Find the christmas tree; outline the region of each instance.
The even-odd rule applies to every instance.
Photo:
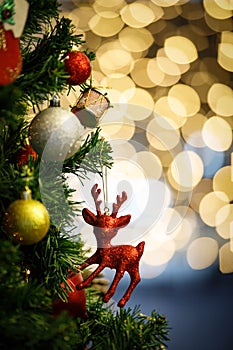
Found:
[[[56,0],[44,1],[30,0],[0,1],[0,158],[1,231],[0,258],[1,262],[0,307],[0,349],[41,349],[45,346],[50,349],[165,349],[168,338],[168,327],[166,318],[153,310],[150,315],[143,315],[137,305],[134,309],[105,306],[102,297],[103,291],[98,291],[94,284],[78,291],[75,286],[84,279],[77,267],[85,261],[87,252],[79,235],[73,237],[70,231],[76,217],[81,214],[78,203],[71,198],[73,190],[67,182],[65,174],[75,174],[82,181],[90,171],[103,177],[103,167],[111,168],[113,162],[110,144],[101,137],[97,116],[93,113],[76,115],[83,107],[68,111],[60,106],[60,96],[70,91],[73,85],[79,85],[83,96],[91,91],[91,62],[95,56],[94,52],[80,50],[84,41],[81,35],[76,35],[71,20],[60,16],[60,5]],[[86,137],[84,131],[87,126],[91,130]],[[59,130],[59,138],[55,131],[57,126]],[[58,140],[53,138],[54,132]],[[76,52],[72,53],[75,45]],[[48,144],[52,140],[50,149]]]

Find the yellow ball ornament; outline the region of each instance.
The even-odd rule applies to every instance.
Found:
[[[8,237],[16,243],[24,245],[31,245],[36,243],[40,241],[47,233],[49,229],[50,225],[50,218],[47,210],[44,205],[40,202],[31,198],[31,191],[27,189],[21,193],[21,199],[19,199],[10,204],[5,213],[3,221],[3,226],[6,233]]]

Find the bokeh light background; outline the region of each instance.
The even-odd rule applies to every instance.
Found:
[[[232,76],[233,68],[233,23],[232,18],[233,0],[136,0],[132,1],[118,0],[93,0],[62,1],[62,15],[71,19],[76,27],[77,34],[82,34],[86,43],[79,49],[84,50],[88,48],[96,53],[96,58],[92,65],[93,86],[106,91],[113,107],[106,112],[101,122],[102,135],[112,144],[115,163],[108,176],[109,195],[113,202],[118,190],[126,190],[129,196],[129,203],[124,213],[132,213],[134,218],[128,229],[127,238],[136,244],[141,232],[146,243],[141,265],[141,274],[143,278],[153,278],[161,274],[177,255],[183,255],[186,265],[195,270],[203,270],[217,262],[221,273],[233,273],[233,148],[232,144],[233,106]],[[68,108],[76,103],[80,93],[77,88],[61,98],[62,107]],[[84,224],[83,229],[84,239],[92,239],[88,228]],[[76,186],[76,178],[70,178],[70,183]],[[118,239],[124,244],[123,232]],[[94,183],[90,181],[90,188]]]

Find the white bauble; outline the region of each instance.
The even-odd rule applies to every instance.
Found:
[[[61,107],[49,107],[36,115],[29,127],[29,140],[32,147],[41,158],[47,161],[63,161],[69,158],[77,152],[81,144],[81,137],[84,132],[84,128],[78,119],[75,114]]]

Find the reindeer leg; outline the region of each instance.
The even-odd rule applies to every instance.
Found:
[[[102,264],[100,265],[99,265],[97,269],[93,271],[89,277],[88,277],[82,282],[77,285],[76,284],[76,289],[79,290],[80,290],[88,286],[92,281],[106,266],[107,265]]]
[[[117,286],[119,282],[123,276],[124,275],[124,271],[122,270],[118,271],[117,271],[115,275],[112,283],[106,294],[104,295],[103,300],[104,302],[108,302],[115,292]]]
[[[84,263],[79,266],[79,270],[83,270],[84,269],[88,266],[94,264],[99,263],[99,255],[97,254],[97,250],[92,256],[87,259]]]
[[[87,267],[93,264],[97,264],[100,263],[99,259],[99,255],[97,251],[92,255],[92,256],[87,259],[84,263],[79,266],[79,270],[83,270]],[[92,273],[86,280],[81,282],[82,283],[77,284],[76,287],[77,290],[85,288],[86,284],[86,281],[88,278],[89,280],[92,275]],[[84,283],[85,281],[85,285]]]
[[[119,308],[120,307],[124,307],[124,306],[129,299],[133,290],[134,290],[136,286],[140,281],[141,280],[138,268],[130,272],[128,271],[130,275],[131,281],[129,286],[126,292],[123,296],[118,303]]]

